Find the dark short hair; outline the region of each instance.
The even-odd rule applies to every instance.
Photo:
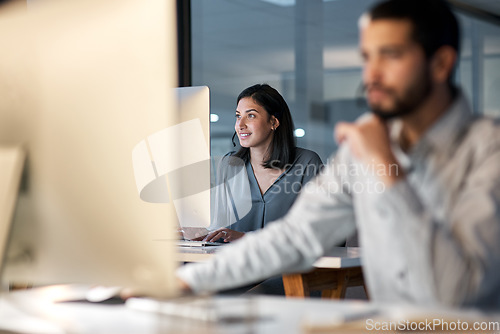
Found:
[[[293,163],[295,157],[296,145],[294,133],[294,125],[288,105],[280,93],[275,89],[267,84],[257,84],[243,90],[239,95],[237,99],[237,103],[244,98],[251,98],[259,105],[264,108],[270,117],[273,116],[277,118],[279,122],[279,126],[274,130],[274,134],[267,154],[267,158],[262,165],[266,168],[283,168],[285,165]],[[248,163],[250,156],[250,152],[249,148],[242,147],[233,155],[242,159]]]
[[[441,46],[451,46],[458,54],[460,50],[460,33],[457,19],[447,2],[443,0],[389,0],[377,4],[367,12],[371,20],[386,19],[405,19],[411,21],[413,29],[411,38],[420,45],[421,45],[427,58],[430,59]]]

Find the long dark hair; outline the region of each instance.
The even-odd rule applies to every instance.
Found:
[[[274,134],[268,150],[266,158],[263,164],[264,168],[273,168],[282,169],[288,164],[292,164],[295,158],[296,144],[294,134],[294,125],[288,105],[278,91],[267,84],[257,84],[243,90],[239,95],[237,99],[237,103],[244,98],[252,98],[258,104],[265,109],[269,117],[273,116],[277,118],[279,122],[279,126],[274,130]],[[243,159],[245,163],[249,161],[250,157],[250,149],[242,146],[233,156]],[[236,132],[233,136],[233,141],[236,135]]]

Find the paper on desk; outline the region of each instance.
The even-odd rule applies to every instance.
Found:
[[[379,310],[373,304],[351,302],[335,312],[329,311],[317,311],[305,314],[302,320],[302,328],[305,333],[324,333],[337,332],[341,329],[365,329],[365,319],[379,315]]]
[[[0,317],[2,320],[0,323],[0,330],[5,330],[17,333],[36,334],[62,334],[66,332],[63,329],[48,321],[34,317],[18,309],[5,300],[0,300]]]

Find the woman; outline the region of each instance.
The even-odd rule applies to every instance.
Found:
[[[217,163],[216,185],[213,189],[211,232],[203,240],[229,242],[239,239],[247,232],[259,229],[285,215],[295,200],[302,186],[319,172],[322,162],[318,155],[312,151],[295,147],[294,127],[290,111],[285,101],[278,91],[266,84],[257,84],[244,90],[237,98],[235,133],[233,137],[237,136],[241,147],[237,152],[230,152]]]

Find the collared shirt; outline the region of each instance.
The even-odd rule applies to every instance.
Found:
[[[295,157],[293,162],[284,166],[284,171],[262,195],[261,191],[250,162],[245,163],[240,159],[229,154],[223,157],[217,165],[217,177],[215,181],[216,186],[212,188],[211,229],[225,227],[242,232],[248,232],[260,229],[284,216],[297,198],[303,185],[319,173],[322,163],[320,157],[314,152],[306,149],[296,148]]]
[[[181,268],[177,274],[196,291],[210,291],[232,287],[284,272],[295,272],[310,268],[315,261],[357,228],[361,245],[365,279],[371,298],[376,301],[401,302],[423,305],[462,305],[500,308],[500,124],[494,120],[472,115],[464,98],[460,95],[445,114],[431,127],[407,154],[398,145],[399,127],[397,122],[391,126],[392,149],[400,164],[398,168],[405,169],[406,177],[387,189],[379,180],[377,165],[367,166],[356,161],[347,146],[342,146],[320,175],[308,183],[287,215],[278,222],[227,247],[210,262]]]

